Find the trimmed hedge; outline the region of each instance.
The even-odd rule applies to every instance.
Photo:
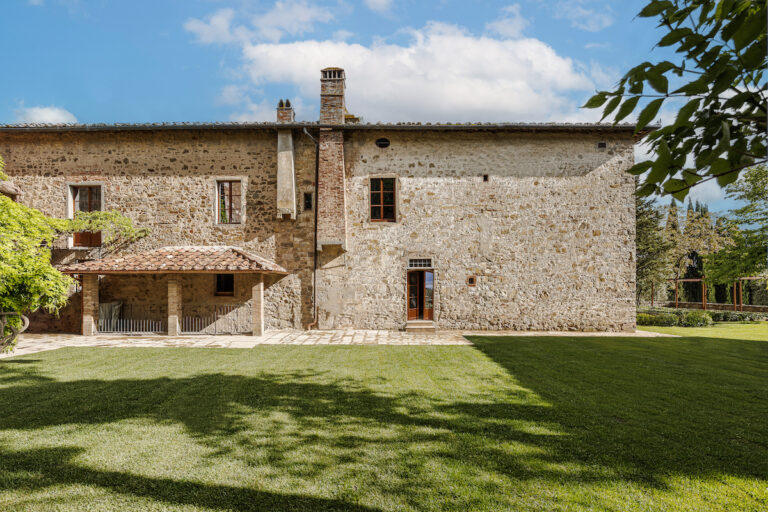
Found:
[[[679,324],[678,318],[675,314],[667,313],[656,314],[638,313],[637,316],[637,325],[654,326],[675,326]]]
[[[721,311],[713,310],[708,310],[706,313],[710,316],[713,322],[748,322],[759,321],[768,319],[768,314],[765,313],[753,312]],[[694,312],[702,313],[702,310],[694,310],[667,308],[638,308],[637,314],[658,315],[671,314],[677,316],[680,326],[682,320],[688,312]],[[655,324],[640,324],[638,320],[638,325],[657,325]]]
[[[712,325],[713,321],[712,317],[708,313],[704,311],[699,311],[693,310],[685,313],[680,320],[679,323],[681,326],[690,327],[702,327]]]

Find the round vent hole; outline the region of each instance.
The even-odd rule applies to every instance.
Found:
[[[385,148],[389,147],[390,143],[389,139],[385,138],[380,138],[375,141],[375,144],[380,148]]]

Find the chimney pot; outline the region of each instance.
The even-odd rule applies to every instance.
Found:
[[[277,123],[289,123],[293,122],[295,117],[293,109],[291,105],[290,100],[286,99],[287,100],[280,99],[277,110]]]

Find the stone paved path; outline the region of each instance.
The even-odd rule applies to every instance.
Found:
[[[0,358],[10,357],[67,347],[171,347],[250,348],[261,345],[471,345],[464,335],[545,336],[578,336],[653,337],[666,335],[642,331],[631,333],[536,332],[500,331],[439,331],[435,333],[407,333],[399,331],[375,330],[351,330],[315,331],[283,330],[268,331],[263,337],[254,337],[246,335],[202,335],[173,337],[158,335],[138,336],[112,335],[84,336],[69,334],[22,334],[14,351],[9,354],[0,354]]]

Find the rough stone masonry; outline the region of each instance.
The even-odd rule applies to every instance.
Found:
[[[276,123],[167,125],[17,125],[0,127],[0,151],[7,163],[6,172],[23,191],[21,201],[52,216],[66,217],[74,214],[73,186],[99,186],[102,209],[119,210],[152,234],[122,251],[133,253],[166,246],[199,245],[238,246],[277,263],[289,273],[263,277],[263,328],[343,328],[402,329],[416,319],[440,329],[492,329],[616,331],[635,329],[635,239],[633,177],[625,172],[633,163],[634,126],[587,124],[364,124],[345,110],[346,75],[339,67],[322,70],[320,122],[296,122],[290,104],[281,102]],[[80,297],[76,290],[62,316],[34,315],[32,328],[39,331],[80,332],[82,300],[95,301],[156,306],[161,315],[174,315],[170,330],[177,331],[185,315],[202,306],[229,305],[253,311],[253,297],[261,277],[236,274],[232,295],[217,295],[216,274],[179,275],[109,275],[98,278],[98,297]],[[220,182],[239,182],[242,199],[240,222],[222,224]],[[373,218],[379,178],[394,183],[394,220],[385,222]],[[54,254],[57,265],[106,256],[97,248],[73,247],[72,239],[59,242]],[[416,286],[408,280],[410,271],[430,274]],[[418,260],[421,270],[410,268]]]

